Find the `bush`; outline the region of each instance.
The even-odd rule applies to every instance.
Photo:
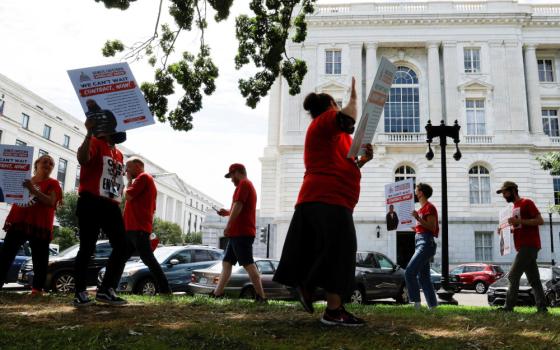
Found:
[[[79,241],[75,233],[74,229],[67,227],[56,227],[54,231],[54,237],[53,242],[59,245],[60,252],[78,243]]]
[[[186,235],[184,239],[184,242],[188,244],[202,244],[202,232],[194,232],[196,233],[191,233]]]
[[[158,237],[161,244],[166,245],[178,245],[183,244],[182,231],[179,225],[171,222],[162,220],[155,217],[153,225],[153,231]]]

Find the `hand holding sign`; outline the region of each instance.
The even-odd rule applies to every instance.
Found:
[[[352,77],[352,81],[350,99],[345,107],[341,109],[341,112],[349,116],[353,119],[356,120],[357,116],[357,95],[355,85],[355,79],[356,78]]]

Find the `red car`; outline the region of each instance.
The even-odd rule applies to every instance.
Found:
[[[474,289],[478,294],[485,294],[489,286],[504,275],[504,272],[500,266],[481,263],[473,263],[471,264],[466,264],[460,265],[451,271],[449,275],[450,286],[457,292],[463,289]]]

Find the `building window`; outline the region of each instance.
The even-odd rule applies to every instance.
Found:
[[[197,230],[198,218],[196,214],[194,217],[195,221],[194,219],[194,232],[198,232]]]
[[[470,201],[471,204],[489,204],[491,196],[490,181],[490,175],[488,169],[482,166],[477,166],[472,167],[469,171],[469,179]]]
[[[3,114],[5,104],[5,100],[3,99],[4,95],[3,94],[0,98],[0,114]]]
[[[402,166],[401,166],[395,170],[395,182],[404,180],[409,179],[413,179],[413,188],[415,188],[416,184],[416,176],[415,171],[412,167],[404,165]]]
[[[3,132],[4,131],[0,130],[0,145],[2,142],[2,138]]]
[[[192,213],[189,213],[188,228],[188,232],[190,235],[191,231],[191,225],[192,217]]]
[[[43,133],[43,138],[48,139],[50,139],[51,131],[51,127],[45,124],[44,126]]]
[[[554,78],[553,61],[552,59],[538,59],[537,61],[538,65],[539,79],[540,82],[554,82]]]
[[[486,135],[485,122],[485,108],[483,99],[467,99],[466,102],[467,128],[467,135]]]
[[[493,260],[492,256],[492,252],[493,232],[475,232],[475,257],[476,261],[489,262]]]
[[[29,122],[30,118],[28,114],[22,113],[21,126],[22,128],[27,129],[29,128]]]
[[[384,108],[384,112],[385,132],[399,133],[404,132],[420,132],[419,101],[419,87],[417,75],[412,69],[400,66],[397,69],[390,92],[389,96]]]
[[[480,49],[478,48],[465,48],[464,51],[464,65],[465,73],[479,73],[480,71]]]
[[[560,176],[557,176],[553,177],[553,185],[554,197],[554,201],[555,205],[560,205]]]
[[[63,147],[68,148],[69,148],[70,144],[70,136],[66,135],[64,135]]]
[[[48,152],[42,149],[39,149],[39,153],[38,151],[39,157],[46,155],[48,155]]]
[[[341,74],[341,51],[339,50],[326,50],[326,58],[325,63],[326,61],[325,73],[328,74]]]
[[[20,146],[27,146],[27,143],[18,139],[16,139],[15,144],[15,145]]]
[[[58,171],[57,175],[57,179],[60,183],[61,184],[61,188],[64,189],[66,174],[67,166],[67,162],[65,159],[59,158]]]
[[[75,186],[76,191],[79,187],[80,181],[80,173],[81,169],[80,165],[78,165],[76,170],[75,185]]]
[[[542,115],[543,129],[545,134],[551,137],[556,137],[560,136],[558,118],[558,111],[555,109],[542,109]]]

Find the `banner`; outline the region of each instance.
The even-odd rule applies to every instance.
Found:
[[[387,231],[399,230],[400,231],[405,230],[409,231],[414,225],[414,220],[412,213],[414,210],[414,189],[413,178],[400,181],[385,185],[386,217]]]
[[[351,158],[363,155],[367,144],[372,142],[376,130],[382,113],[384,105],[389,95],[394,76],[397,68],[386,58],[382,56],[373,84],[371,88],[366,102],[364,105],[361,117],[353,139],[353,142],[346,158]]]
[[[29,200],[29,191],[21,185],[25,179],[30,179],[33,159],[33,148],[26,146],[4,145],[0,145],[0,202],[5,202],[11,204],[26,204]]]
[[[118,63],[109,65],[70,70],[68,74],[80,101],[82,107],[87,117],[96,119],[99,128],[104,132],[114,133],[154,124],[154,119],[127,63]]]
[[[512,209],[511,205],[500,210],[499,215],[499,225],[500,247],[500,253],[502,257],[511,253],[512,237],[511,226],[508,222],[508,219],[514,216],[515,214]],[[516,214],[519,215],[519,213]]]

